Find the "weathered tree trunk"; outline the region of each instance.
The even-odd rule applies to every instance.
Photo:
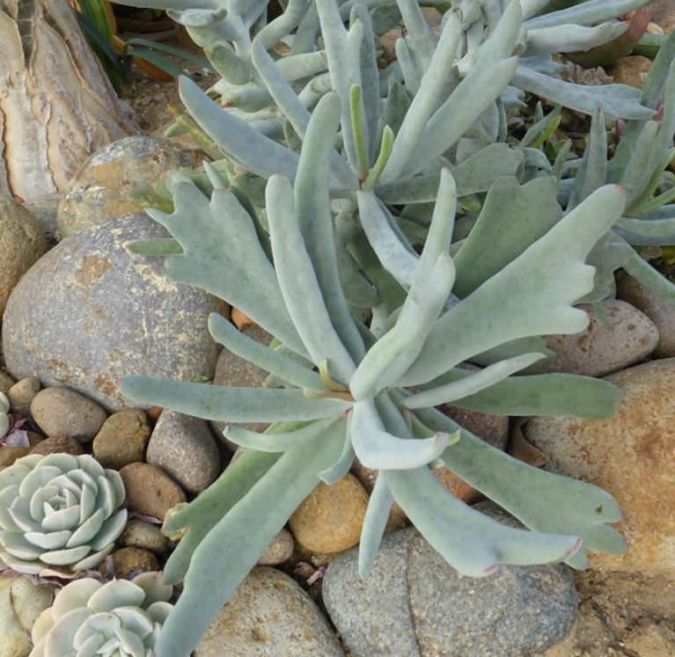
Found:
[[[21,201],[28,202],[65,189],[68,183],[87,156],[100,147],[135,131],[133,124],[124,111],[96,57],[83,36],[73,11],[66,0],[0,0],[0,194],[13,196]]]

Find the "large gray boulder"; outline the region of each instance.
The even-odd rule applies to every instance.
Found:
[[[67,386],[92,398],[111,410],[137,405],[123,398],[118,387],[123,376],[137,373],[183,380],[211,378],[219,349],[206,330],[208,313],[222,311],[225,304],[200,290],[169,280],[163,272],[163,260],[130,255],[125,248],[126,242],[165,235],[164,229],[144,215],[131,215],[73,235],[65,239],[45,255],[26,273],[10,296],[3,321],[3,347],[7,369],[18,379],[35,375],[46,385]]]
[[[571,572],[563,566],[507,567],[486,578],[461,577],[412,527],[386,534],[374,568],[364,580],[359,579],[357,548],[338,556],[328,567],[323,584],[323,597],[328,612],[344,643],[354,657],[390,657],[397,654],[412,657],[548,657],[570,639],[577,612],[577,595]]]

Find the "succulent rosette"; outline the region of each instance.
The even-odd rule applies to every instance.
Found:
[[[66,575],[95,567],[112,549],[114,542],[123,530],[127,519],[127,511],[120,508],[125,498],[125,491],[121,476],[115,471],[105,469],[90,455],[75,456],[60,453],[47,455],[29,455],[18,460],[11,466],[0,471],[0,561],[15,571],[31,574],[45,574],[51,570]]]
[[[132,580],[114,580],[104,584],[94,579],[86,578],[71,582],[58,593],[52,606],[44,611],[37,619],[32,629],[33,649],[29,657],[63,657],[105,655],[117,657],[153,657],[154,647],[164,622],[173,607],[168,601],[173,593],[172,587],[162,584],[160,574],[151,572],[142,574]]]

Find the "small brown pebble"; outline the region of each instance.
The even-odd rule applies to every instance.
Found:
[[[105,467],[119,469],[130,463],[142,461],[150,434],[150,430],[145,413],[136,409],[126,409],[113,414],[107,419],[94,439],[92,447],[95,458]]]
[[[231,318],[233,322],[237,327],[240,331],[250,326],[254,325],[253,320],[247,315],[243,312],[237,308],[232,308],[231,314]]]
[[[150,551],[134,547],[124,547],[112,553],[112,566],[115,577],[125,579],[131,579],[142,572],[146,572],[158,570],[159,566],[158,562],[154,554]],[[104,562],[101,567],[102,572],[106,574],[109,564]]]
[[[132,547],[145,549],[160,554],[165,553],[168,547],[168,540],[162,533],[158,526],[136,519],[132,519],[128,522],[118,542],[125,547]]]
[[[16,411],[23,414],[29,414],[31,403],[41,388],[40,380],[36,377],[27,377],[19,381],[12,386],[7,393],[10,401],[12,410]]]
[[[14,384],[15,386],[15,381],[10,375],[3,371],[0,371],[0,392],[4,393],[4,394],[8,395],[9,391]]]
[[[162,406],[153,406],[145,411],[147,416],[151,421],[156,422],[160,416],[163,410]]]
[[[69,388],[61,387],[52,387],[44,389],[37,393],[31,404],[31,414],[39,427],[49,436],[67,436],[87,442],[93,439],[107,418],[107,413],[95,402]]]
[[[74,455],[79,455],[83,453],[82,445],[76,439],[64,436],[53,436],[45,439],[36,444],[30,451],[31,454],[39,454],[66,453]]]
[[[185,493],[161,468],[149,464],[136,462],[125,466],[119,471],[125,485],[129,507],[131,511],[144,515],[163,520],[167,512],[177,504],[186,501]]]
[[[7,467],[13,464],[17,459],[27,455],[31,451],[30,447],[20,447],[0,446],[0,469]]]
[[[284,563],[292,557],[294,550],[294,541],[292,536],[288,530],[282,529],[265,551],[258,561],[258,565],[263,565],[272,566]]]

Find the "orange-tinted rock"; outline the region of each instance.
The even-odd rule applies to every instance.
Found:
[[[633,571],[672,573],[675,566],[675,500],[674,489],[675,457],[675,359],[665,359],[648,363],[608,376],[607,380],[618,386],[624,394],[615,417],[601,420],[587,420],[568,417],[531,419],[526,428],[526,435],[533,443],[551,457],[549,467],[556,471],[593,482],[612,493],[621,505],[625,517],[618,527],[627,540],[629,550],[623,555],[594,554],[591,561],[592,567]]]
[[[347,550],[358,543],[368,501],[368,494],[355,476],[350,474],[332,485],[320,484],[305,500],[290,518],[290,528],[300,547],[309,552],[323,554],[330,554]]]

